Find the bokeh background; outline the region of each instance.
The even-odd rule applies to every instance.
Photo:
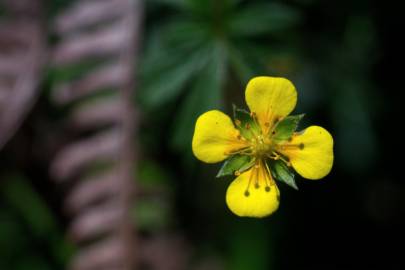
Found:
[[[402,111],[398,90],[402,89],[400,61],[401,47],[398,41],[401,11],[393,5],[395,1],[249,0],[151,0],[142,2],[142,20],[137,57],[133,57],[135,85],[132,89],[131,107],[136,113],[136,133],[131,137],[137,158],[132,179],[134,186],[146,187],[146,195],[133,198],[130,209],[137,239],[155,239],[167,249],[152,249],[152,259],[161,263],[143,265],[138,269],[228,269],[232,270],[293,269],[404,269],[402,241],[403,237],[405,201],[400,157],[402,120],[394,120]],[[196,117],[209,109],[221,109],[229,114],[233,103],[244,108],[244,88],[249,79],[257,75],[280,76],[290,79],[298,89],[298,105],[294,113],[306,113],[301,129],[310,124],[321,125],[330,131],[335,140],[335,162],[332,172],[321,181],[307,181],[297,176],[298,192],[281,183],[281,205],[276,213],[264,219],[239,218],[231,214],[225,203],[225,191],[233,177],[218,179],[214,177],[220,166],[203,164],[194,158],[191,151],[191,140]],[[27,270],[66,269],[82,247],[69,232],[72,225],[72,215],[65,211],[65,200],[71,187],[52,179],[52,160],[63,144],[77,136],[84,137],[99,131],[75,133],[73,128],[59,130],[64,122],[83,101],[65,105],[53,101],[58,84],[78,77],[101,64],[93,60],[69,66],[46,64],[39,78],[37,95],[24,119],[0,152],[0,269]],[[41,58],[47,58],[62,40],[60,32],[54,30],[56,20],[79,1],[56,0],[43,2],[39,15],[48,52]],[[85,95],[85,104],[115,98],[108,89],[95,96]],[[5,3],[0,3],[0,23],[14,16]],[[145,247],[142,241],[138,241],[133,250],[135,258]],[[97,163],[92,170],[101,170],[110,164]],[[1,57],[7,56],[7,45],[0,47]],[[109,113],[107,105],[98,109]],[[7,107],[7,102],[1,102],[1,109]]]

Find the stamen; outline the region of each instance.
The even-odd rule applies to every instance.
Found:
[[[297,144],[293,144],[289,143],[291,144],[284,144],[278,145],[278,148],[282,150],[295,149],[297,148],[301,150],[304,148],[304,144],[303,143]]]
[[[266,156],[274,160],[282,160],[286,165],[290,167],[291,165],[291,164],[288,157],[284,157],[277,153],[278,152],[272,152],[273,156],[269,155]]]
[[[251,112],[251,116],[254,122],[257,127],[260,127],[260,125],[258,121],[257,114],[255,112]]]
[[[272,177],[270,169],[268,166],[269,165],[265,162],[264,162],[266,170],[266,171],[268,178],[268,182],[266,177],[266,186],[265,191],[268,192],[270,191],[270,187],[271,185],[275,185],[274,179]]]
[[[239,119],[235,119],[235,124],[240,127],[242,123],[241,122]]]
[[[234,172],[235,176],[240,176],[241,172],[238,170],[237,170]]]
[[[265,136],[271,133],[272,134],[274,135],[273,131],[274,131],[277,125],[275,125],[279,122],[279,118],[277,117],[276,116],[273,120],[273,114],[272,112],[268,115],[267,119],[269,119],[269,121],[266,121],[264,124],[265,129],[264,127],[263,133]]]
[[[280,156],[277,152],[272,152],[272,155],[270,154],[265,155],[271,159],[275,160],[279,160],[281,158],[281,154]]]
[[[276,152],[275,154],[274,152],[275,156],[271,156],[271,158],[275,160],[279,160],[280,158],[280,154],[279,156]]]
[[[251,127],[249,123],[246,123],[245,126],[245,128],[249,130]]]
[[[304,148],[304,144],[302,143],[300,143],[298,147],[299,147],[300,150],[303,150]]]
[[[273,181],[274,182],[271,177],[270,172],[270,171],[266,162],[265,161],[260,159],[259,161],[258,159],[258,164],[260,168],[258,171],[258,176],[257,174],[256,182],[257,186],[255,186],[257,189],[260,188],[259,182],[259,178],[263,178],[265,185],[265,191],[268,192],[270,191],[270,184],[271,186]]]
[[[266,173],[265,169],[263,165],[263,161],[261,160],[259,161],[261,166],[261,170],[264,180],[266,186],[267,186]]]
[[[226,151],[225,150],[224,155],[233,155],[237,154],[248,155],[252,155],[253,151],[252,147],[250,146],[249,146],[242,148],[242,149]]]
[[[254,166],[249,177],[248,185],[244,193],[244,194],[247,198],[250,194],[249,191],[250,185],[252,181],[252,179],[256,171]]]

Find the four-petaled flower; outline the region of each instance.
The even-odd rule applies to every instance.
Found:
[[[279,191],[274,179],[286,182],[296,188],[294,180],[291,176],[291,167],[304,178],[316,180],[324,177],[330,172],[333,162],[333,138],[324,128],[317,126],[311,126],[300,132],[296,132],[297,125],[302,116],[288,116],[295,107],[297,99],[297,93],[293,84],[285,78],[263,77],[256,77],[248,82],[245,94],[250,113],[239,109],[234,109],[234,122],[225,114],[217,110],[212,110],[203,114],[197,119],[192,144],[193,153],[200,160],[207,163],[215,163],[228,159],[219,173],[220,177],[230,171],[238,177],[227,188],[226,197],[226,202],[230,210],[238,216],[259,217],[267,216],[276,211],[279,205]]]

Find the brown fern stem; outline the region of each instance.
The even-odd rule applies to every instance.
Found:
[[[135,192],[135,187],[133,179],[135,170],[136,156],[133,150],[138,148],[134,139],[136,134],[137,120],[133,104],[133,96],[136,85],[135,74],[137,74],[136,66],[139,47],[140,33],[141,29],[140,25],[141,21],[141,4],[139,0],[137,1],[128,1],[130,6],[128,9],[135,12],[127,12],[124,26],[130,29],[133,28],[133,31],[129,32],[128,45],[122,52],[119,61],[125,66],[129,67],[128,77],[120,92],[124,101],[123,120],[123,129],[125,130],[123,138],[122,161],[122,190],[121,195],[123,205],[127,207],[125,212],[126,214],[123,218],[121,232],[121,236],[126,243],[126,258],[124,269],[134,269],[137,262],[135,249],[136,241],[135,243],[134,225],[130,218],[131,207],[134,207],[133,199]]]

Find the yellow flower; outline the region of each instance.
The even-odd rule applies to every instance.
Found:
[[[297,93],[293,84],[288,79],[269,77],[256,77],[248,82],[245,94],[250,113],[236,108],[234,122],[225,114],[217,110],[209,111],[203,114],[197,119],[192,144],[192,149],[195,156],[203,162],[212,163],[220,162],[228,158],[218,175],[224,175],[230,171],[237,176],[227,189],[226,202],[230,210],[238,216],[263,217],[271,214],[278,209],[280,194],[274,179],[281,180],[296,188],[291,167],[304,178],[316,180],[322,178],[330,172],[333,162],[333,138],[324,128],[317,126],[311,126],[300,132],[296,132],[297,125],[302,116],[287,116],[294,110],[297,100]]]

